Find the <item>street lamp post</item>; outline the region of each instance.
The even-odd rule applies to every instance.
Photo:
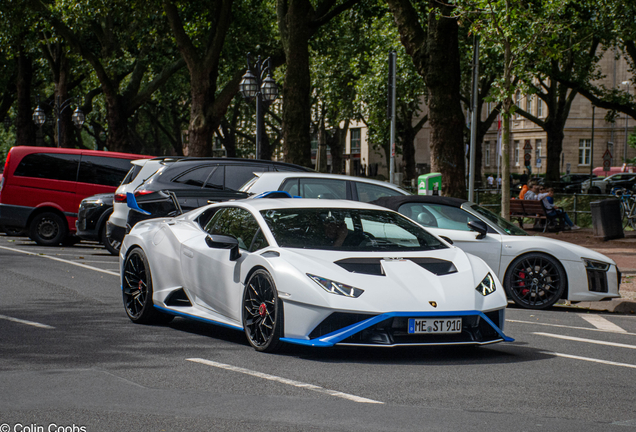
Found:
[[[623,157],[624,159],[624,163],[627,164],[627,160],[628,138],[628,121],[629,117],[626,113],[625,116],[625,136],[624,149],[624,153]],[[629,97],[629,89],[630,81],[623,81],[622,84],[626,86],[626,90]]]
[[[248,68],[239,85],[239,89],[244,98],[249,102],[256,99],[256,144],[255,159],[261,159],[261,141],[264,127],[263,122],[263,105],[267,106],[273,102],[278,96],[278,87],[271,75],[271,61],[269,57],[263,61],[259,55],[257,61],[253,66],[251,63],[251,56],[249,52],[247,55],[247,62]]]
[[[70,107],[74,100],[77,99],[79,105],[79,97],[75,98],[70,98],[60,103],[60,96],[57,96],[54,105],[52,105],[54,115],[56,120],[56,124],[57,146],[60,147],[61,139],[61,126],[60,128],[61,115],[66,109]],[[46,121],[46,115],[40,106],[38,101],[38,105],[33,114],[33,120],[35,124],[41,127]],[[85,120],[85,116],[81,109],[78,106],[73,112],[72,117],[72,121],[77,128],[81,128]]]

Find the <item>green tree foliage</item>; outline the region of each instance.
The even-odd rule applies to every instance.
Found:
[[[552,53],[553,42],[557,38],[563,23],[560,19],[569,2],[529,2],[514,0],[479,0],[475,1],[460,1],[454,12],[456,17],[469,22],[471,33],[478,35],[482,44],[486,49],[503,57],[503,73],[493,82],[492,99],[501,104],[501,113],[503,118],[502,159],[502,217],[509,218],[510,180],[510,119],[515,110],[513,98],[517,91],[524,90],[520,83],[532,81],[532,71],[525,60],[527,55],[539,50],[548,55]]]

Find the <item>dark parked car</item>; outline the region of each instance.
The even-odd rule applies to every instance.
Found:
[[[304,172],[313,170],[297,165],[273,161],[235,158],[185,158],[160,168],[135,190],[134,194],[139,206],[146,214],[136,211],[128,212],[128,225],[131,229],[138,221],[154,217],[171,216],[183,211],[188,211],[210,203],[238,199],[247,198],[247,193],[237,191],[241,186],[253,177],[255,172],[283,171]]]
[[[78,218],[76,222],[77,236],[82,239],[87,240],[96,240],[102,243],[109,252],[113,255],[117,255],[119,251],[120,242],[110,239],[106,235],[106,222],[112,213],[113,209],[113,203],[114,193],[108,193],[106,194],[99,194],[83,199],[80,204],[78,214]]]
[[[581,183],[590,178],[590,174],[567,174],[560,177],[558,182],[549,183],[544,180],[541,184],[549,187],[553,187],[556,192],[575,193],[581,193]],[[597,178],[594,174],[592,178]]]

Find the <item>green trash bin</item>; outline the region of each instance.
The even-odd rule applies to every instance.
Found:
[[[440,195],[442,187],[442,177],[441,173],[429,173],[418,176],[418,195]]]

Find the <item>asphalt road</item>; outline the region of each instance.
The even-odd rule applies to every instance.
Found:
[[[0,236],[0,432],[81,431],[204,431],[216,430],[287,431],[460,431],[617,431],[636,430],[636,316],[589,313],[562,308],[545,311],[531,311],[509,307],[505,332],[517,341],[476,348],[361,349],[339,348],[322,350],[291,346],[276,355],[258,353],[249,346],[241,332],[178,318],[166,326],[133,325],[124,314],[119,283],[117,257],[110,256],[99,244],[83,243],[75,247],[43,248],[24,238]]]

